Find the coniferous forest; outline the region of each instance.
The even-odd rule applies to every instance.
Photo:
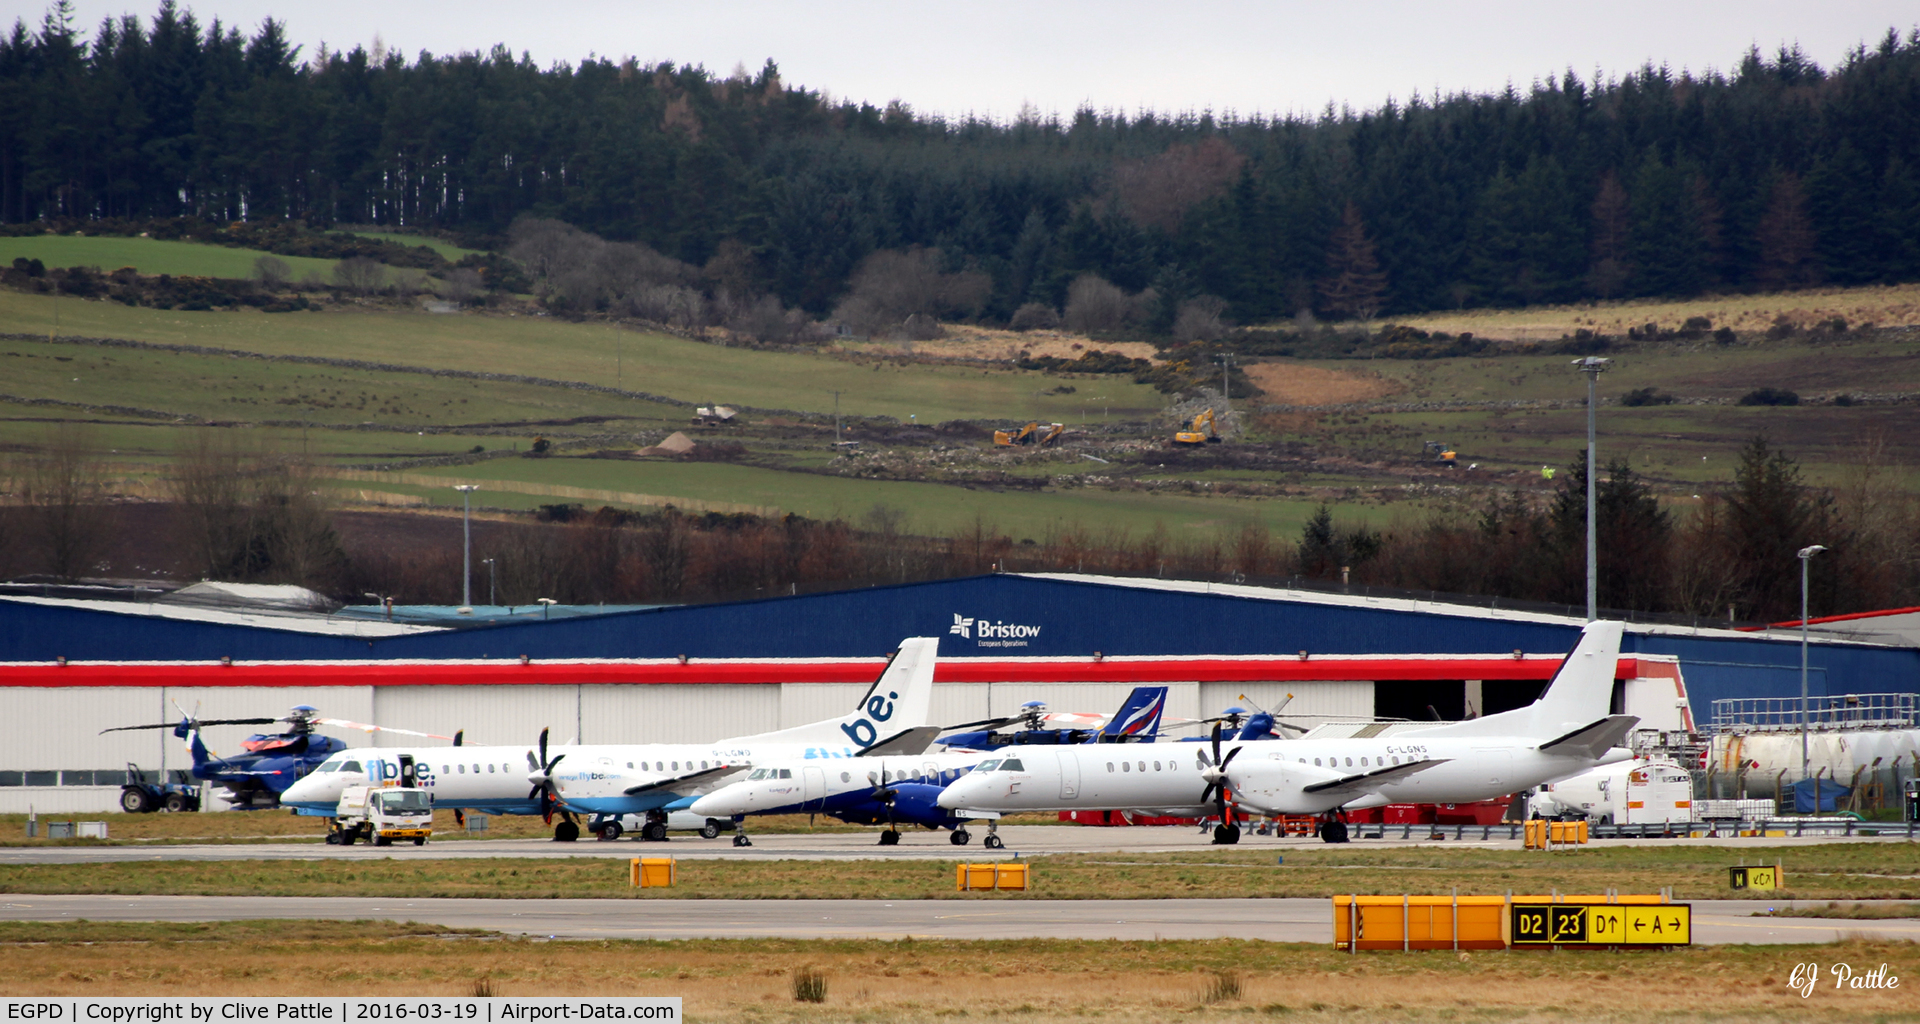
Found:
[[[1167,318],[1186,299],[1217,295],[1230,318],[1246,324],[1309,312],[1336,318],[1467,307],[1903,280],[1920,278],[1920,32],[1895,33],[1825,69],[1796,50],[1728,54],[1728,70],[1689,74],[1655,66],[1591,81],[1569,72],[1494,95],[1418,96],[1365,111],[1278,118],[1076,110],[1070,116],[951,120],[906,109],[839,102],[783,81],[772,61],[752,75],[602,58],[542,68],[508,50],[450,55],[296,49],[274,20],[250,30],[198,19],[166,0],[151,18],[126,16],[86,28],[59,2],[35,26],[18,21],[0,42],[0,222],[176,218],[402,226],[493,244],[519,216],[557,219],[610,239],[643,243],[750,294],[765,292],[817,314],[832,308],[870,253],[920,248],[991,281],[972,315],[1004,323],[1025,303],[1059,307],[1074,281],[1092,274],[1134,294],[1152,288]]]

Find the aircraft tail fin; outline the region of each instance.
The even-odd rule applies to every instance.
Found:
[[[932,686],[938,646],[938,637],[906,638],[881,674],[849,714],[837,718],[738,739],[751,742],[809,744],[838,747],[849,745],[865,750],[884,738],[895,737],[903,730],[930,725]]]
[[[1540,698],[1528,706],[1463,722],[1451,723],[1402,734],[1408,736],[1524,736],[1549,741],[1587,727],[1610,716],[1613,686],[1625,624],[1615,621],[1597,621],[1587,624],[1576,647],[1565,658]]]
[[[1119,710],[1104,726],[1099,737],[1102,741],[1109,742],[1125,739],[1147,739],[1157,736],[1166,707],[1168,688],[1164,686],[1139,686],[1134,688],[1122,704]]]
[[[174,735],[182,740],[192,764],[195,769],[203,768],[216,758],[210,753],[204,743],[198,725],[190,718],[184,718],[173,730]]]

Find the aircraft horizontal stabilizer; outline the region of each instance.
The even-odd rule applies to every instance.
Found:
[[[1542,744],[1539,749],[1543,752],[1560,756],[1597,759],[1613,748],[1619,746],[1639,720],[1637,716],[1613,715]]]
[[[1424,770],[1446,763],[1447,759],[1426,759],[1395,766],[1390,766],[1305,786],[1301,791],[1305,793],[1350,793],[1356,796],[1373,791]]]
[[[855,756],[910,756],[924,753],[941,730],[939,726],[927,725],[907,729],[880,740],[860,752]]]
[[[629,796],[650,792],[665,791],[678,792],[684,788],[690,789],[712,780],[740,770],[738,766],[722,765],[717,767],[627,788],[623,792]]]

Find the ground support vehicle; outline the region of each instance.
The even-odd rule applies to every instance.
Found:
[[[697,815],[685,810],[659,811],[597,818],[588,823],[587,830],[603,841],[616,840],[628,834],[641,841],[666,841],[669,831],[692,831],[707,839],[717,838],[723,831],[731,830],[733,826],[731,821]]]
[[[365,840],[377,846],[389,846],[397,839],[410,839],[417,845],[424,845],[432,832],[432,800],[426,790],[417,788],[356,786],[347,788],[342,794],[326,840],[329,845],[352,845],[357,841]]]
[[[198,811],[200,807],[200,794],[197,785],[180,782],[166,782],[161,774],[154,780],[149,780],[145,772],[132,763],[127,763],[127,781],[123,784],[119,801],[121,809],[128,813],[145,813],[163,809],[173,812],[185,812]]]

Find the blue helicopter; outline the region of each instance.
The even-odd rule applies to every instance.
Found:
[[[1154,742],[1162,723],[1169,689],[1163,686],[1142,686],[1134,688],[1113,717],[1080,712],[1049,712],[1044,701],[1035,700],[1024,703],[1014,715],[960,724],[948,728],[963,731],[946,733],[936,741],[949,749],[992,750],[1011,745],[1060,745],[1094,743]],[[1007,730],[1012,724],[1024,727]]]
[[[367,732],[383,731],[459,742],[457,738],[318,716],[318,709],[309,705],[297,705],[283,718],[198,719],[176,706],[182,716],[179,722],[109,728],[100,733],[169,728],[184,742],[192,762],[191,777],[223,787],[219,798],[234,810],[277,809],[281,793],[333,754],[348,748],[344,741],[314,732],[317,726],[347,727]],[[257,733],[242,741],[242,752],[224,757],[209,751],[200,734],[204,726],[267,725],[285,723],[287,729],[278,733]],[[154,803],[132,798],[123,792],[122,806],[131,811],[155,810]]]

